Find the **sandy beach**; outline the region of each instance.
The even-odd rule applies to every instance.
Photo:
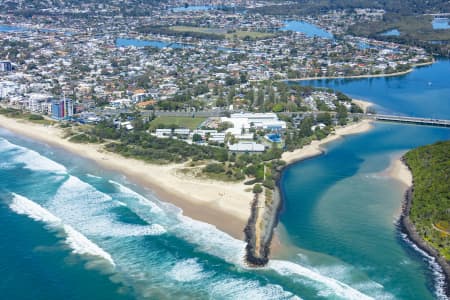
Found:
[[[253,197],[253,193],[246,191],[249,187],[241,183],[230,183],[196,178],[180,171],[187,167],[183,164],[153,165],[134,159],[126,158],[114,153],[103,150],[101,145],[93,144],[79,144],[70,142],[62,137],[64,132],[57,127],[40,125],[20,120],[8,118],[0,115],[0,126],[13,132],[66,150],[93,161],[103,168],[122,173],[131,181],[151,189],[159,199],[170,202],[181,208],[184,214],[195,219],[209,223],[239,239],[244,237],[243,230],[251,212],[250,208]],[[314,141],[309,145],[295,151],[284,153],[282,157],[288,164],[296,161],[315,156],[322,153],[321,146],[345,135],[363,132],[371,128],[370,121],[364,120],[360,122],[336,129],[335,133],[320,141]]]
[[[288,164],[294,163],[294,162],[306,159],[322,154],[323,152],[322,146],[328,143],[338,139],[343,136],[353,134],[365,132],[372,128],[371,121],[369,120],[362,120],[362,121],[342,127],[336,128],[335,133],[330,135],[324,139],[319,141],[315,140],[309,145],[303,147],[303,148],[295,150],[291,152],[283,152],[282,159]]]
[[[408,168],[403,162],[400,157],[395,157],[397,158],[394,158],[386,172],[388,176],[400,182],[408,188],[412,186],[413,182],[412,174]]]
[[[364,113],[366,113],[368,108],[375,105],[373,103],[368,101],[357,99],[352,99],[352,103],[353,102],[357,105],[362,109]]]
[[[75,154],[94,161],[100,166],[109,170],[120,172],[126,175],[128,179],[152,190],[158,198],[174,204],[182,209],[184,214],[195,219],[209,223],[239,239],[243,239],[243,230],[250,214],[250,205],[253,198],[253,194],[244,190],[249,188],[242,183],[230,183],[199,179],[183,175],[179,170],[186,167],[182,164],[156,165],[148,164],[138,160],[126,158],[116,154],[102,150],[102,146],[93,144],[77,144],[68,141],[62,137],[62,130],[55,127],[39,125],[23,121],[0,116],[0,126],[13,132],[54,146],[62,148]]]

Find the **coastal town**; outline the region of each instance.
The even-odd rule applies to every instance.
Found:
[[[213,3],[194,3],[186,7],[180,2],[171,2],[166,5],[146,7],[152,10],[152,18],[133,18],[124,13],[115,14],[110,24],[105,23],[105,19],[111,20],[109,14],[116,11],[113,4],[86,5],[81,12],[79,8],[49,11],[55,16],[51,21],[43,16],[31,19],[14,13],[0,15],[2,42],[1,58],[0,99],[4,105],[61,120],[69,120],[86,124],[114,117],[117,129],[122,125],[129,130],[133,127],[129,120],[117,120],[120,113],[138,110],[144,119],[161,115],[191,117],[199,116],[218,117],[206,123],[219,126],[220,117],[239,112],[274,113],[299,113],[292,124],[299,126],[304,112],[336,111],[339,105],[345,105],[348,112],[362,112],[341,99],[337,100],[336,92],[323,90],[297,91],[282,82],[327,77],[341,77],[374,76],[407,72],[415,65],[431,63],[432,59],[423,49],[344,35],[344,30],[350,19],[372,20],[382,17],[383,10],[360,9],[353,12],[338,12],[322,15],[316,19],[286,21],[271,16],[247,13],[246,8],[259,7],[266,4],[252,1],[237,1],[222,7]],[[211,128],[200,121],[195,128],[177,125],[170,128],[152,128],[157,137],[178,136],[196,138],[196,142],[225,142],[225,135],[216,131],[209,132],[206,140],[205,131],[197,132],[194,129]],[[231,120],[233,128],[225,130],[239,140],[258,140],[251,137],[249,124],[237,124]],[[263,149],[261,145],[250,144],[241,149]],[[323,129],[326,124],[318,122],[310,127]],[[285,136],[275,133],[280,143]],[[95,16],[79,22],[84,15]],[[270,135],[274,129],[264,130]],[[327,31],[313,25],[324,26]],[[257,126],[251,126],[254,134]],[[27,9],[40,9],[32,6]]]
[[[338,88],[349,80],[358,79],[362,82],[391,77],[400,78],[424,66],[433,66],[441,57],[421,43],[402,43],[396,27],[364,36],[353,34],[360,24],[379,24],[390,18],[392,12],[378,7],[335,8],[309,14],[288,13],[290,7],[298,8],[296,1],[254,0],[217,1],[198,0],[190,1],[61,1],[55,3],[24,0],[16,3],[8,1],[0,12],[0,127],[92,162],[95,167],[122,174],[133,185],[147,187],[152,195],[181,209],[183,215],[208,224],[245,243],[238,252],[240,268],[265,270],[273,267],[269,262],[286,229],[278,227],[286,195],[281,182],[285,173],[297,162],[325,154],[328,143],[376,128],[377,135],[384,129],[375,125],[378,121],[391,122],[448,127],[450,123],[445,117],[376,114],[383,105],[362,100],[357,93],[344,93]],[[395,223],[420,245],[421,239],[409,221],[414,181],[410,169],[399,159],[409,145],[390,155],[387,169],[360,176],[395,180],[395,195],[407,191],[403,211]],[[432,226],[440,232],[433,232],[432,257],[438,258],[445,281],[448,277],[447,240],[448,230],[447,215],[440,212]],[[329,283],[343,299],[372,299],[346,283],[301,269],[300,273],[309,280]],[[165,234],[176,227],[174,220],[183,220],[179,214],[166,223],[152,215],[151,222],[155,219],[165,224],[144,229],[142,236]],[[118,201],[114,211],[143,204],[146,211],[165,211],[167,206],[150,204],[144,197],[136,196],[137,202]],[[347,169],[340,164],[339,171],[355,174],[366,168],[367,153],[359,150],[351,157],[358,162]],[[88,256],[107,258],[114,270],[116,261],[101,249],[89,244]],[[14,196],[10,208],[20,214],[29,213],[22,197]],[[319,173],[334,176],[329,168],[294,175],[303,178]],[[123,219],[141,219],[147,225],[147,214],[133,211]],[[429,22],[448,20],[444,12],[427,16]],[[33,219],[63,223],[45,212],[45,218],[38,216]],[[63,168],[56,167],[57,171],[71,179],[75,176]],[[419,170],[419,164],[410,153],[409,161]],[[436,88],[431,78],[423,88]],[[112,189],[114,180],[108,179],[105,190]],[[89,173],[84,177],[97,180],[102,177]],[[176,232],[176,239],[192,234]],[[444,283],[439,288],[450,292],[449,285]],[[6,145],[7,138],[0,137],[0,146]],[[427,224],[419,232],[429,234]],[[317,194],[330,192],[325,186]],[[64,230],[70,240],[70,230]],[[234,258],[224,261],[234,264]]]
[[[79,113],[101,107],[136,105],[149,109],[194,111],[221,108],[228,110],[249,109],[262,85],[265,90],[270,82],[312,78],[380,75],[408,71],[415,65],[433,61],[430,55],[420,48],[343,35],[341,25],[350,17],[338,12],[315,19],[285,21],[271,16],[247,13],[243,10],[222,10],[209,6],[200,6],[199,10],[192,9],[175,9],[164,6],[154,8],[151,18],[134,18],[119,14],[114,16],[111,24],[106,24],[104,12],[115,10],[100,3],[98,7],[87,7],[83,13],[94,17],[79,21],[83,14],[78,11],[51,12],[55,16],[50,20],[40,16],[30,19],[13,13],[0,15],[2,49],[0,53],[3,67],[0,83],[0,98],[12,105],[38,113],[50,114],[52,98],[70,98],[74,103],[74,112]],[[277,97],[271,107],[262,107],[263,102],[253,108],[260,111],[301,111],[301,99],[287,99],[293,95],[286,93]],[[360,10],[353,17],[364,18],[380,18],[382,11]],[[315,27],[315,23],[325,26],[327,31]],[[72,14],[79,14],[80,18],[71,18]],[[264,100],[270,96],[266,90]]]

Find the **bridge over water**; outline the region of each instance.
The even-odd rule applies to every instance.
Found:
[[[403,116],[387,115],[383,115],[377,114],[372,116],[374,120],[381,121],[393,122],[406,123],[431,126],[446,127],[450,127],[450,120],[442,119],[423,118],[409,117]]]

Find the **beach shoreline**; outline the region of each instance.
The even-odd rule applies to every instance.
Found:
[[[366,132],[372,128],[372,121],[367,119],[342,127],[337,128],[334,132],[324,139],[319,141],[313,141],[311,144],[295,150],[291,152],[283,152],[281,159],[285,161],[287,164],[277,171],[276,180],[276,187],[273,196],[273,198],[277,200],[272,202],[275,203],[271,208],[270,212],[266,218],[273,220],[267,223],[264,230],[267,236],[266,243],[263,243],[262,247],[267,248],[269,253],[273,254],[282,253],[282,242],[277,234],[277,228],[281,214],[284,208],[284,195],[280,184],[282,176],[282,173],[285,169],[298,162],[318,156],[324,153],[322,146],[326,144],[348,135]],[[254,241],[253,236],[248,236],[247,241]],[[252,219],[249,219],[249,224],[252,225]],[[273,241],[275,241],[275,246],[273,245]]]
[[[254,196],[243,183],[230,183],[204,179],[193,178],[182,174],[178,170],[187,167],[183,164],[177,164],[159,165],[149,164],[139,160],[127,158],[105,150],[98,144],[84,144],[72,143],[62,137],[64,131],[59,128],[37,124],[22,120],[10,118],[0,115],[0,127],[8,130],[14,133],[70,152],[93,162],[106,170],[115,171],[125,175],[130,181],[151,190],[158,199],[171,203],[182,209],[185,215],[194,219],[208,223],[238,239],[244,240],[244,229],[248,222],[251,212],[251,206]],[[359,122],[338,128],[335,132],[321,141],[314,141],[310,144],[292,152],[284,152],[282,158],[289,165],[297,161],[322,154],[321,146],[337,139],[344,135],[364,132],[371,128],[371,120],[363,120]],[[272,249],[272,254],[276,253],[277,246]]]
[[[372,129],[371,120],[366,119],[355,123],[341,127],[339,127],[325,139],[318,141],[314,141],[310,144],[290,152],[283,152],[281,159],[287,163],[282,168],[278,169],[275,176],[276,180],[275,189],[269,205],[264,205],[263,214],[264,218],[258,218],[260,211],[258,197],[256,197],[252,205],[251,214],[245,231],[247,244],[246,251],[246,258],[248,263],[253,266],[258,267],[266,265],[269,259],[274,253],[281,252],[281,241],[277,235],[277,228],[282,211],[284,207],[284,196],[280,183],[282,176],[282,172],[288,167],[297,162],[320,155],[325,151],[321,147],[346,135],[361,133]],[[262,228],[261,230],[255,230],[258,226]],[[276,246],[272,245],[273,240],[275,240]],[[262,224],[257,222],[262,220]]]
[[[286,162],[286,167],[296,162],[311,158],[323,154],[324,151],[322,147],[326,144],[342,138],[343,136],[361,133],[368,131],[372,128],[372,120],[365,119],[356,123],[336,128],[334,133],[321,140],[315,140],[311,142],[311,144],[302,147],[291,152],[284,152],[281,159]]]
[[[9,118],[0,115],[0,127],[22,136],[62,149],[89,160],[106,170],[115,171],[125,175],[129,181],[148,188],[162,201],[172,203],[183,210],[183,214],[194,219],[208,223],[238,239],[243,240],[244,236],[243,231],[250,215],[250,206],[254,194],[245,190],[249,187],[241,183],[220,182],[207,179],[188,178],[177,171],[186,166],[182,164],[154,165],[138,160],[124,157],[114,153],[103,150],[100,144],[80,144],[70,142],[62,137],[63,130],[55,127],[35,124],[21,120]]]
[[[410,188],[412,187],[413,183],[412,173],[411,173],[406,165],[402,160],[402,156],[398,156],[398,157],[393,158],[390,165],[386,171],[387,176],[396,180],[401,183],[405,187],[405,191]]]
[[[368,109],[371,107],[375,106],[375,104],[371,102],[365,100],[357,99],[352,99],[352,103],[353,102],[362,109],[364,113],[367,113]]]

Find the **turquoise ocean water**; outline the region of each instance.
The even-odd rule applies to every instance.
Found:
[[[0,219],[3,228],[0,232],[0,299],[302,299],[432,299],[439,296],[439,271],[426,256],[415,250],[397,231],[396,222],[401,204],[403,188],[400,184],[388,178],[385,171],[391,160],[410,148],[450,137],[449,129],[377,123],[370,133],[349,136],[329,145],[325,155],[293,165],[283,173],[282,188],[286,202],[281,218],[280,238],[287,245],[266,269],[250,270],[242,264],[244,244],[211,226],[183,216],[179,209],[155,198],[151,191],[135,185],[119,174],[102,170],[88,161],[68,154],[64,151],[17,136],[5,130],[0,130]],[[350,94],[376,102],[382,110],[406,114],[413,105],[418,116],[431,110],[441,117],[450,116],[449,95],[450,62],[441,61],[436,65],[418,70],[392,85],[392,81],[357,81],[339,82],[337,87]],[[425,81],[426,103],[422,103],[419,96],[409,97],[417,88],[417,79]],[[395,101],[407,101],[399,106]],[[378,87],[372,91],[370,84]]]

